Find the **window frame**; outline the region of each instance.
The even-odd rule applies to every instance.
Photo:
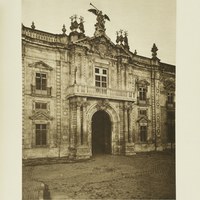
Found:
[[[170,143],[175,143],[176,132],[175,119],[175,112],[169,112],[171,111],[167,112],[167,142]]]
[[[47,146],[47,141],[48,125],[45,123],[36,123],[35,126],[35,145],[36,147],[40,147]]]
[[[35,84],[36,90],[40,90],[44,91],[47,90],[47,73],[43,72],[40,72],[36,71],[35,74]],[[44,76],[45,74],[45,78]],[[38,75],[40,76],[37,76]]]
[[[95,87],[105,89],[109,88],[108,87],[108,69],[101,67],[96,66],[94,72],[95,76],[94,81],[95,79]]]
[[[145,143],[147,142],[147,126],[145,125],[140,125],[140,142]],[[144,128],[145,126],[145,130]]]
[[[147,109],[139,109],[139,115],[142,116],[147,116]]]
[[[173,104],[174,102],[174,95],[175,97],[174,92],[169,91],[168,93],[167,91],[167,101],[169,104]]]
[[[45,102],[35,102],[35,110],[47,110],[48,108],[48,104]],[[45,108],[42,107],[45,105]],[[36,106],[39,105],[39,107]]]
[[[140,86],[139,89],[139,100],[142,101],[146,101],[147,99],[147,88],[146,87]]]

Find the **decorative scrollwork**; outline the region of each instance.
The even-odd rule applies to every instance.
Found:
[[[110,106],[109,101],[108,99],[104,99],[106,100],[102,100],[98,102],[96,106],[98,110],[105,110]]]

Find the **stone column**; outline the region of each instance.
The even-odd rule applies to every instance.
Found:
[[[129,125],[128,123],[129,128],[128,126],[129,133],[128,137],[129,136],[128,140],[130,144],[131,143],[133,142],[132,128],[132,116],[131,118],[132,111],[132,107],[130,106],[128,111]]]
[[[129,81],[129,75],[127,66],[125,66],[125,89],[128,90],[129,90],[129,84],[128,79]]]
[[[70,111],[69,124],[70,122],[69,130],[70,136],[69,140],[70,144],[70,147],[74,147],[74,140],[73,125],[73,109],[74,107],[73,102],[70,102]]]
[[[124,114],[125,122],[125,139],[126,143],[125,148],[125,155],[134,155],[135,153],[135,147],[133,143],[132,128],[132,118],[131,120],[132,103],[127,103],[127,101],[124,107],[125,107],[124,111],[125,109],[125,116]]]
[[[88,144],[87,129],[87,123],[86,116],[87,102],[84,102],[83,105],[83,117],[82,121],[83,125],[82,124],[83,128],[83,145],[87,145]]]
[[[126,144],[128,141],[128,109],[127,102],[125,102],[124,109],[124,128],[125,142]]]
[[[119,124],[120,123],[119,138],[119,152],[120,154],[124,152],[122,151],[126,151],[124,149],[125,138],[124,137],[124,117],[123,113],[124,109],[123,103],[119,103],[119,114],[120,120]]]
[[[76,133],[77,137],[77,144],[78,146],[81,145],[81,109],[80,111],[81,107],[81,102],[77,101],[76,107],[77,113],[77,135]]]

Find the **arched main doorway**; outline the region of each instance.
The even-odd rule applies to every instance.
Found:
[[[92,154],[110,154],[111,152],[111,123],[109,115],[104,111],[98,111],[93,115],[92,120]]]

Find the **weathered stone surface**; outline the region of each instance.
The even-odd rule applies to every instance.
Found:
[[[175,93],[175,66],[160,62],[154,55],[154,59],[144,57],[134,54],[122,45],[114,44],[106,34],[92,37],[87,37],[83,34],[74,32],[70,35],[76,35],[76,40],[72,43],[69,36],[65,34],[59,35],[43,32],[22,26],[22,36],[23,92],[23,159],[41,158],[78,159],[86,159],[92,156],[92,139],[94,132],[94,126],[92,120],[93,115],[97,112],[101,111],[108,114],[109,118],[111,136],[109,144],[111,149],[109,153],[116,155],[133,155],[137,152],[141,152],[168,149],[170,144],[168,138],[170,130],[167,126],[168,122],[168,112],[175,112],[175,103],[168,104],[168,93],[171,92]],[[46,136],[46,144],[41,146],[36,145],[36,124],[43,124],[47,127]],[[46,89],[40,91],[36,87],[36,73],[40,74],[45,74],[46,80]],[[141,139],[141,126],[146,126],[146,134],[142,142]],[[36,103],[47,104],[46,109],[40,109],[36,108]],[[145,99],[140,99],[141,88],[145,89]],[[103,146],[107,146],[105,140]],[[102,127],[102,134],[105,127]],[[99,68],[100,72],[96,72]],[[173,123],[173,119],[169,122]]]

